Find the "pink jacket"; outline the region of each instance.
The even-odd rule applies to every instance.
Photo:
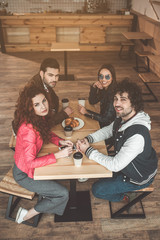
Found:
[[[40,137],[39,133],[34,129],[33,128],[31,124],[28,124],[24,123],[19,127],[16,140],[15,155],[14,154],[15,162],[16,166],[22,171],[26,173],[28,177],[33,178],[34,176],[34,169],[38,167],[44,166],[55,163],[56,161],[55,155],[52,153],[41,157],[37,157],[38,154],[43,144],[43,140]],[[52,133],[52,135],[51,142],[55,144],[55,145],[59,145],[59,141],[62,140],[56,134]]]

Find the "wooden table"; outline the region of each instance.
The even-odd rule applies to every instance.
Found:
[[[148,40],[151,40],[153,37],[148,34],[144,32],[125,32],[123,33],[122,33],[124,37],[128,40],[140,40],[142,41],[144,45],[148,45]]]
[[[89,191],[76,191],[76,182],[78,178],[102,178],[111,177],[112,173],[104,167],[98,164],[92,160],[89,160],[84,154],[83,157],[82,167],[75,167],[74,164],[72,154],[70,157],[58,159],[56,163],[46,166],[35,169],[34,176],[34,180],[42,180],[51,179],[55,180],[70,179],[70,198],[64,213],[63,216],[55,216],[55,221],[58,222],[86,221],[92,221],[92,215],[90,198]],[[80,139],[95,131],[95,130],[100,128],[97,121],[90,119],[82,115],[78,115],[77,107],[78,101],[70,101],[71,107],[75,108],[74,116],[82,118],[85,124],[83,128],[73,132],[72,138],[66,138],[61,124],[57,125],[53,130],[57,135],[65,139],[70,139],[74,144],[78,138]],[[44,145],[39,155],[40,156],[44,155],[51,152],[58,152],[58,147],[50,143],[51,144]],[[104,154],[107,154],[106,147],[104,142],[100,142],[92,145],[97,149]]]
[[[34,178],[35,180],[62,179],[68,179],[89,178],[98,178],[109,177],[112,175],[111,172],[104,167],[98,164],[94,161],[93,160],[89,160],[84,154],[83,157],[83,162],[81,167],[75,167],[74,164],[73,160],[72,155],[70,157],[58,159],[56,163],[35,169]],[[73,133],[72,137],[69,138],[65,137],[64,132],[60,131],[54,131],[57,135],[65,139],[70,139],[74,144],[79,137],[79,139],[83,138],[89,134],[93,132],[94,131],[82,131],[78,130]],[[51,143],[44,145],[40,153],[39,152],[39,156],[42,156],[52,152],[58,152],[59,150],[58,146],[55,145]],[[91,145],[104,154],[107,154],[105,145],[103,141],[93,144]]]
[[[74,42],[73,43],[71,42],[66,43],[60,42],[58,43],[52,43],[51,47],[51,51],[64,51],[64,75],[60,75],[60,80],[74,80],[74,76],[73,74],[68,75],[67,70],[68,72],[67,65],[67,51],[80,51],[79,44]]]

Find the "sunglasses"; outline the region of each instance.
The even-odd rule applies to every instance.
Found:
[[[104,76],[106,80],[110,80],[111,79],[111,75],[109,74],[105,75],[105,76],[102,74],[100,74],[99,77],[100,80],[103,80]]]

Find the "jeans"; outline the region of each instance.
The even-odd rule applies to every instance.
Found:
[[[123,180],[123,174],[119,174],[115,176],[114,176],[111,178],[109,178],[101,179],[93,184],[92,188],[92,192],[95,197],[102,199],[108,200],[113,202],[117,202],[122,200],[125,194],[125,193],[136,190],[142,189],[149,186],[153,181],[153,179],[152,179],[147,183],[143,185],[137,185],[126,181],[125,183]]]

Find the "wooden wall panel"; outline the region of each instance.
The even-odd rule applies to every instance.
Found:
[[[51,28],[44,27],[40,28],[30,28],[30,42],[31,44],[35,43],[39,44],[40,43],[51,43],[56,41],[56,30],[55,28]]]
[[[9,43],[28,43],[30,42],[29,33],[29,29],[27,28],[7,28],[6,31],[6,42]]]
[[[59,42],[78,42],[79,44],[79,39],[80,31],[79,27],[57,27],[56,30],[56,41]]]
[[[160,23],[159,25],[155,25],[153,39],[154,37],[154,48],[157,54],[160,54]]]
[[[51,44],[18,44],[17,45],[13,44],[8,44],[10,45],[6,45],[6,51],[9,52],[19,52],[36,51],[51,51]],[[97,45],[81,44],[79,45],[80,51],[113,51],[118,51],[120,50],[120,46],[118,45]]]
[[[122,32],[126,32],[131,30],[130,29],[129,27],[107,27],[106,30],[106,42],[109,43],[113,42],[114,43],[120,43],[122,41],[126,41],[126,39],[122,34]]]
[[[106,42],[105,37],[105,28],[103,27],[83,27],[85,28],[81,28],[80,33],[80,43],[104,43]]]
[[[88,17],[81,19],[82,18],[72,19],[67,19],[69,18],[64,19],[60,17],[59,19],[47,19],[43,18],[39,19],[15,19],[10,19],[10,18],[2,20],[2,25],[3,27],[7,27],[11,25],[22,26],[27,26],[31,27],[36,26],[47,26],[51,27],[58,26],[87,26],[85,25],[92,26],[104,25],[109,26],[109,25],[118,26],[128,26],[132,24],[132,18],[130,19],[120,19],[122,18],[114,19],[109,19],[101,18],[101,16],[100,16],[92,19]]]
[[[34,44],[38,44],[40,51],[44,51],[41,49],[46,49],[46,46],[50,46],[54,42],[76,42],[81,44],[80,49],[86,49],[83,51],[90,51],[96,51],[104,49],[107,50],[107,49],[115,51],[120,48],[121,35],[111,37],[108,43],[109,46],[106,45],[106,28],[109,27],[121,28],[125,27],[127,28],[131,27],[133,18],[132,14],[128,16],[122,15],[117,15],[95,14],[54,14],[50,15],[40,14],[34,14],[36,15],[10,16],[0,16],[1,21],[4,34],[5,46],[7,50],[16,51],[24,51],[24,48],[29,51],[34,51],[34,46],[36,52],[38,47]],[[11,41],[7,42],[7,37],[5,35],[9,27],[14,28],[28,28],[29,34],[27,40],[21,35],[19,39],[16,43],[16,38],[12,38],[13,42]],[[118,49],[114,43],[119,44]],[[119,43],[116,41],[119,37]],[[64,30],[59,32],[58,29]],[[22,45],[26,42],[26,46]],[[78,31],[74,29],[78,29]],[[44,46],[41,45],[44,44]]]
[[[156,25],[154,29],[154,37],[155,39],[160,41],[160,25]]]
[[[6,51],[9,52],[20,52],[35,51],[50,51],[51,48],[51,44],[27,44],[29,45],[25,44],[16,44],[18,45],[8,44],[10,45],[6,45]]]
[[[146,21],[145,20],[144,31],[145,32],[152,36],[153,38],[154,34],[155,27],[154,23],[153,23]]]

